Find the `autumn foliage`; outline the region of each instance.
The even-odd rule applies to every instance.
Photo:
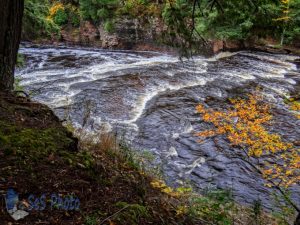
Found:
[[[300,102],[294,101],[293,101],[290,106],[290,108],[294,113],[297,118],[300,119]]]
[[[49,17],[47,18],[52,19],[59,10],[64,10],[64,5],[62,3],[58,2],[57,2],[53,4],[49,10]]]
[[[206,109],[203,105],[198,105],[196,109],[201,114],[204,121],[212,124],[215,128],[203,131],[196,134],[202,139],[218,135],[224,135],[235,149],[239,149],[241,154],[244,154],[245,158],[252,166],[256,168],[267,181],[266,186],[287,187],[300,182],[300,150],[291,143],[284,141],[279,134],[269,132],[268,127],[272,125],[273,117],[271,113],[271,106],[263,102],[263,98],[256,95],[248,95],[248,99],[230,99],[231,107],[225,110]],[[252,163],[255,158],[260,164]],[[265,159],[271,159],[271,163]]]
[[[282,9],[282,15],[283,13],[282,17],[275,19],[277,21],[285,21],[285,22],[290,20],[291,18],[289,14],[290,14],[290,10],[289,8],[291,0],[280,0]]]

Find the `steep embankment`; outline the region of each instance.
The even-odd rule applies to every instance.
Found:
[[[156,51],[174,53],[178,52],[179,48],[173,44],[181,40],[177,38],[173,39],[168,34],[168,28],[160,18],[151,18],[146,22],[142,20],[124,16],[114,21],[114,31],[107,31],[105,27],[105,23],[96,24],[88,20],[81,22],[79,26],[73,26],[69,24],[62,26],[60,31],[60,35],[56,36],[39,38],[23,38],[25,40],[40,44],[42,43],[58,45],[61,44],[74,46],[79,46],[98,47],[106,49],[130,50],[149,51]],[[211,39],[207,39],[205,43],[199,41],[196,51],[204,55],[212,55],[222,51],[231,51],[250,50],[267,52],[271,53],[288,54],[300,54],[299,46],[299,42],[288,45],[279,46],[277,40],[273,38],[259,39],[254,36],[248,39],[240,40],[223,40],[215,38]]]
[[[175,204],[171,204],[172,198],[151,187],[149,178],[138,171],[134,165],[130,165],[124,156],[119,152],[110,150],[108,145],[99,147],[90,143],[80,144],[91,151],[77,150],[77,139],[72,137],[71,133],[64,128],[58,119],[48,107],[31,101],[26,98],[6,93],[0,93],[0,190],[4,197],[7,189],[12,188],[19,193],[19,201],[18,209],[24,208],[28,211],[30,207],[35,207],[25,219],[16,222],[11,218],[6,210],[4,198],[1,197],[0,212],[0,218],[1,224],[94,224],[200,224],[195,221],[192,222],[181,216],[176,216]],[[72,210],[66,211],[58,203],[51,209],[52,193],[64,199],[71,195],[78,198],[80,202],[79,211]],[[46,201],[36,202],[44,193]],[[29,198],[32,193],[34,197]]]
[[[43,43],[56,45],[59,44],[81,46],[97,47],[106,49],[145,50],[150,50],[166,52],[176,52],[175,48],[171,45],[165,36],[167,31],[167,28],[160,19],[156,18],[151,19],[151,21],[146,23],[138,19],[133,19],[125,16],[115,21],[113,31],[108,31],[105,27],[105,23],[100,23],[96,24],[91,21],[82,21],[79,26],[73,26],[72,24],[68,24],[61,27],[60,35],[53,35],[52,37],[46,36],[39,38],[28,37],[26,31],[23,35],[23,40],[27,41],[31,41],[39,44]]]

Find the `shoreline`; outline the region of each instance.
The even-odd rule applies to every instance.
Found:
[[[128,52],[132,51],[137,52],[153,52],[171,55],[174,56],[180,56],[179,50],[174,47],[170,46],[157,44],[153,43],[138,43],[134,44],[129,47],[122,47],[115,46],[107,47],[103,47],[96,42],[92,43],[71,42],[67,41],[55,41],[46,39],[44,40],[33,40],[31,41],[25,40],[21,42],[21,46],[25,46],[27,45],[46,48],[48,47],[73,48],[78,48],[92,50],[90,49],[109,51],[121,51]],[[196,55],[211,57],[223,52],[253,51],[262,52],[273,54],[282,54],[300,56],[300,48],[293,46],[279,46],[268,44],[251,44],[243,42],[237,44],[236,42],[214,41],[214,42],[211,41],[200,50],[201,53]]]

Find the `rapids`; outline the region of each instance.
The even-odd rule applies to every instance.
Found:
[[[19,50],[26,58],[26,66],[17,71],[17,77],[27,92],[31,93],[33,100],[48,104],[61,119],[69,118],[75,126],[80,127],[84,124],[84,129],[97,132],[102,131],[112,131],[122,135],[136,150],[146,150],[152,152],[156,158],[156,163],[161,164],[168,183],[176,186],[186,179],[200,190],[208,188],[232,188],[234,199],[243,204],[252,204],[254,200],[260,199],[266,208],[273,208],[274,204],[271,195],[273,191],[263,185],[263,181],[249,166],[239,159],[232,159],[221,153],[231,150],[229,144],[222,138],[207,139],[204,143],[199,144],[192,132],[207,129],[209,124],[202,123],[201,118],[195,111],[195,107],[199,102],[215,107],[222,108],[228,104],[226,99],[255,89],[260,86],[263,93],[274,106],[274,112],[276,119],[273,130],[283,135],[286,140],[299,142],[300,136],[300,121],[295,120],[282,99],[294,93],[300,93],[300,72],[296,64],[300,57],[285,55],[275,55],[271,54],[245,51],[234,53],[222,53],[212,58],[196,57],[192,59],[180,61],[176,56],[153,52],[112,51],[97,49],[71,48],[37,47],[26,45]],[[299,187],[295,187],[294,200],[300,202],[300,192]],[[88,111],[88,120],[85,119]]]

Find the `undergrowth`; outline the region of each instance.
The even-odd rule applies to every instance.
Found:
[[[118,140],[111,132],[90,137],[83,135],[85,137],[82,141],[81,148],[85,149],[89,149],[88,152],[92,152],[93,157],[99,159],[103,153],[107,159],[113,161],[124,169],[132,169],[141,174],[144,180],[143,184],[137,188],[139,193],[142,195],[147,191],[149,183],[152,188],[157,190],[167,199],[166,204],[170,204],[176,215],[175,220],[183,221],[178,218],[186,218],[183,220],[189,224],[218,224],[222,225],[237,224],[255,224],[266,225],[271,224],[272,219],[274,221],[280,220],[263,212],[261,205],[257,202],[253,203],[253,207],[243,207],[235,203],[232,194],[230,190],[211,189],[206,191],[201,194],[196,193],[191,185],[185,184],[180,187],[174,188],[167,185],[164,180],[159,168],[154,169],[149,166],[154,158],[152,154],[147,151],[139,152],[134,150],[123,140]],[[125,202],[119,202],[115,204],[121,210],[109,220],[121,225],[124,220],[130,221],[130,224],[139,224],[139,217],[147,218],[149,209],[142,202],[132,204]],[[91,217],[87,217],[86,224],[91,224],[95,219],[95,215]],[[275,217],[279,218],[279,214]]]

